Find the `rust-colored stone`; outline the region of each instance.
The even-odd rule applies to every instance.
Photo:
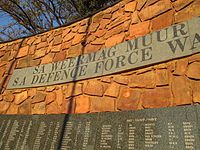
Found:
[[[72,42],[70,41],[68,42],[63,42],[61,46],[62,51],[63,50],[66,50],[71,47]]]
[[[191,104],[192,102],[192,95],[188,79],[186,77],[182,76],[174,76],[172,82],[172,91],[174,96],[175,104],[178,105]]]
[[[109,25],[111,21],[110,19],[102,19],[100,23],[99,29],[101,30],[102,29],[106,29],[107,27],[107,25]]]
[[[23,91],[23,92],[15,94],[15,100],[14,101],[16,105],[17,103],[17,105],[25,101],[28,97],[28,92],[27,91]]]
[[[45,64],[53,62],[54,54],[52,53],[50,53],[46,55],[42,58],[41,64]]]
[[[82,95],[77,97],[76,97],[75,101],[76,101],[75,113],[88,113],[90,110],[90,98],[87,96]]]
[[[138,16],[138,12],[136,10],[135,12],[131,14],[131,24],[139,23],[140,21],[139,17]]]
[[[175,13],[174,18],[174,23],[177,23],[185,21],[191,18],[192,14],[191,12],[191,8],[190,7],[186,7],[186,8],[179,11]]]
[[[34,106],[32,108],[31,113],[34,114],[45,114],[46,113],[46,109],[45,102],[42,102],[34,104]]]
[[[180,59],[182,60],[178,60],[176,63],[176,67],[173,73],[175,75],[184,75],[186,72],[188,65],[188,60],[186,59]]]
[[[200,79],[200,62],[195,62],[191,63],[188,67],[188,71],[187,69],[186,75],[190,78],[195,79]]]
[[[55,101],[51,103],[46,106],[46,114],[59,114],[60,112],[59,113],[59,108],[56,102]]]
[[[172,25],[174,16],[174,11],[172,10],[169,11],[153,19],[152,20],[152,30],[154,31],[162,29],[171,25]]]
[[[123,17],[119,17],[117,18],[113,21],[107,26],[108,30],[109,30],[115,27],[119,26],[125,22],[131,19],[129,18],[131,17],[121,16]],[[126,29],[125,26],[124,27],[123,25],[124,29]]]
[[[73,114],[75,111],[75,100],[72,98],[65,100],[61,108],[62,113],[61,111],[61,113],[68,114]]]
[[[77,84],[73,83],[69,83],[67,87],[66,91],[64,91],[65,95],[65,98],[68,98],[72,96],[77,96],[82,94],[83,93],[82,88],[82,84],[76,83]]]
[[[28,55],[29,46],[25,46],[21,48],[20,48],[16,58],[24,57],[24,56]]]
[[[122,33],[115,35],[111,37],[106,40],[105,45],[107,47],[111,47],[123,42],[125,37],[125,33]]]
[[[92,17],[92,22],[95,23],[99,23],[103,17],[104,16],[104,12],[102,11],[96,14]]]
[[[78,56],[82,54],[82,50],[83,48],[82,44],[77,44],[77,45],[70,47],[67,51],[67,57],[69,58],[70,57],[74,57]]]
[[[5,90],[5,94],[3,96],[4,101],[11,102],[13,102],[14,98],[14,94],[10,91],[6,92]]]
[[[66,35],[63,39],[63,42],[65,42],[69,41],[73,39],[75,35],[75,33],[71,32],[67,34]]]
[[[106,90],[104,95],[107,96],[114,97],[118,97],[120,88],[120,85],[114,82],[112,83],[111,84]]]
[[[120,84],[122,84],[127,85],[129,80],[128,81],[128,77],[127,76],[115,75],[113,78],[114,81]]]
[[[60,44],[55,46],[54,45],[51,49],[51,52],[57,52],[61,51],[61,46],[63,45]]]
[[[21,114],[31,114],[31,105],[30,101],[26,100],[28,101],[26,101],[21,104],[20,105],[18,109],[18,113]]]
[[[81,26],[78,30],[78,33],[85,33],[87,31],[88,27],[86,24],[85,26]]]
[[[12,104],[11,104],[9,108],[10,109],[8,109],[6,114],[14,114],[14,115],[18,114],[18,105]]]
[[[84,49],[84,53],[88,53],[95,52],[101,49],[102,45],[97,45],[90,44],[86,45],[86,47]]]
[[[46,94],[43,92],[37,92],[37,93],[33,98],[31,102],[33,105],[33,103],[37,103],[45,101]]]
[[[54,37],[53,44],[53,45],[57,45],[62,43],[62,34],[59,35]]]
[[[190,83],[192,91],[193,102],[197,102],[200,103],[200,81],[190,80]]]
[[[56,96],[57,96],[55,92],[51,92],[47,94],[45,100],[47,105],[56,100]]]
[[[173,99],[171,92],[169,87],[163,87],[165,88],[160,88],[145,90],[144,91],[142,94],[141,98],[143,107],[146,108],[153,108],[168,107],[172,101]]]
[[[106,97],[91,97],[90,100],[91,98],[91,103],[90,112],[101,112],[110,111],[114,111],[115,109],[115,100],[114,98]]]
[[[128,87],[124,88],[121,90],[119,98],[117,102],[117,108],[120,110],[136,110],[138,106],[141,94],[140,90],[136,89],[126,88]]]
[[[92,23],[89,27],[89,32],[91,33],[96,31],[99,26],[99,23]]]
[[[99,96],[103,96],[104,90],[103,86],[101,82],[96,80],[90,80],[92,81],[88,81],[88,83],[85,89],[84,88],[84,93],[90,95]]]
[[[135,74],[131,75],[131,77],[129,79],[129,84],[127,84],[131,87],[137,87],[154,88],[155,86],[155,74],[153,71],[149,71],[144,73],[136,75]]]
[[[72,41],[72,45],[75,45],[80,43],[84,40],[85,34],[76,34],[76,35]]]
[[[169,74],[167,69],[160,69],[156,70],[156,86],[162,86],[170,84],[169,83]]]
[[[36,50],[36,51],[33,57],[34,57],[34,59],[40,58],[44,56],[45,56],[46,52],[46,48],[42,48],[38,50]]]
[[[137,10],[141,10],[142,8],[145,4],[147,0],[137,0]]]
[[[106,30],[99,30],[95,32],[94,35],[99,38],[105,35],[106,34]],[[93,40],[92,39],[92,41],[93,41]]]
[[[132,12],[134,12],[136,10],[136,6],[137,2],[135,1],[131,1],[133,2],[129,2],[129,3],[125,5],[125,11]]]
[[[149,6],[157,2],[158,1],[160,0],[147,0],[146,4],[145,2],[145,7]]]
[[[91,42],[91,44],[98,45],[103,45],[105,43],[105,39],[103,38],[97,38],[97,39]]]
[[[37,51],[38,50],[41,48],[47,47],[48,43],[46,42],[42,42],[40,43],[36,46]]]
[[[61,51],[57,53],[56,53],[54,57],[53,62],[61,61],[65,59],[66,57],[66,52],[65,51]]]
[[[143,21],[150,19],[156,16],[165,12],[170,9],[171,9],[171,5],[170,1],[166,1],[162,0],[163,1],[160,1],[156,3],[153,5],[147,7],[141,10],[139,14],[140,19]]]
[[[0,114],[5,114],[8,109],[10,105],[10,103],[5,101],[0,101],[0,106],[1,110],[0,108]]]
[[[178,11],[183,8],[195,0],[177,0],[172,3],[172,4],[176,11]]]
[[[130,29],[129,30],[130,36],[136,36],[134,37],[143,36],[149,33],[150,31],[150,21],[144,21],[146,22],[142,22],[137,24],[130,25]]]
[[[61,106],[63,103],[64,95],[62,89],[59,89],[55,91],[56,95],[56,99],[55,99],[58,105]]]
[[[118,26],[117,26],[107,31],[104,37],[105,38],[107,39],[108,38],[112,36],[120,33],[125,31],[125,27],[122,25]]]

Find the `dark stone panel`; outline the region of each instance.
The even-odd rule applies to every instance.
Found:
[[[6,115],[1,115],[0,120],[0,149],[8,150],[11,149],[27,149],[33,150],[48,149],[55,150],[59,149],[63,150],[67,149],[80,150],[131,150],[135,149],[144,150],[173,149],[177,150],[184,149],[200,149],[200,106],[180,106],[176,107],[155,109],[148,109],[137,111],[111,112],[90,114],[62,115]]]

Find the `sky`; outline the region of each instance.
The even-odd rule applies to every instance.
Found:
[[[0,12],[0,26],[4,26],[11,22],[11,17],[8,17],[10,16],[4,13]]]

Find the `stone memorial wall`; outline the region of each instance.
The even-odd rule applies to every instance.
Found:
[[[199,87],[200,89],[200,75],[199,32],[200,0],[195,0],[123,0],[115,5],[99,12],[94,15],[67,26],[62,27],[32,36],[0,44],[0,114],[57,114],[82,113],[133,110],[166,107],[182,105],[189,105],[198,104],[200,100]],[[60,70],[51,73],[51,69],[59,69]]]
[[[170,108],[152,109],[136,111],[113,112],[76,115],[31,115],[1,115],[0,118],[0,142],[0,148],[5,150],[14,149],[25,150],[23,149],[34,150],[38,150],[42,149],[47,150],[54,150],[58,149],[65,150],[67,149],[72,150],[133,150],[142,150],[156,150],[160,149],[167,150],[192,150],[190,149],[198,150],[200,147],[200,140],[199,113],[196,113],[200,110],[200,106],[180,106],[178,107]]]

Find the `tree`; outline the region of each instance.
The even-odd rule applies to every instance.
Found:
[[[99,0],[101,1],[95,0],[0,0],[0,13],[9,15],[12,20],[9,24],[0,28],[0,41],[6,40],[10,40],[14,38],[17,38],[21,36],[39,33],[70,22],[77,18],[85,16],[107,5],[111,5],[115,0]]]

